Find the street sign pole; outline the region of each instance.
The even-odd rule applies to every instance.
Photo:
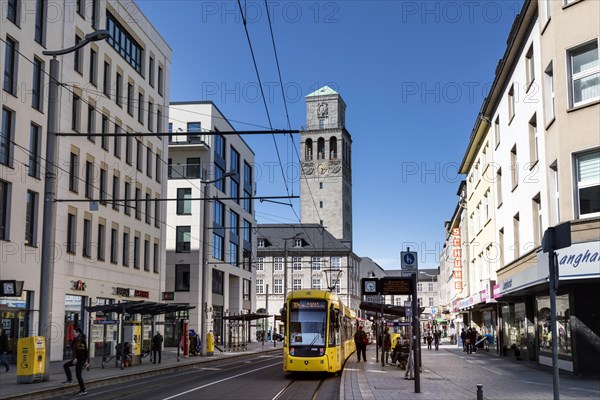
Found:
[[[420,338],[420,328],[418,307],[417,290],[417,275],[416,270],[412,277],[412,308],[413,336],[412,340],[414,344],[413,366],[414,368],[414,387],[415,393],[420,393],[420,366],[418,360],[419,360]]]

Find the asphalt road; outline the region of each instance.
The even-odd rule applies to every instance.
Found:
[[[339,390],[340,376],[305,375],[285,374],[282,369],[280,355],[259,355],[242,360],[227,360],[204,367],[198,366],[181,371],[162,374],[137,380],[98,387],[88,390],[88,394],[82,397],[87,399],[160,400],[182,399],[225,400],[284,400],[288,399],[301,400],[330,400],[339,398]],[[73,385],[73,394],[54,397],[54,399],[64,399],[83,398],[74,394],[78,391],[78,385]]]

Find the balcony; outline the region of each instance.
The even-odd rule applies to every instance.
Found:
[[[179,164],[175,165],[168,165],[168,179],[207,179],[208,171],[199,164]]]
[[[199,145],[210,149],[210,143],[208,135],[203,135],[199,133],[193,133],[179,132],[169,137],[169,145]]]

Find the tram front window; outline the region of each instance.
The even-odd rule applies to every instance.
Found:
[[[293,300],[290,305],[289,326],[289,338],[290,354],[297,356],[316,356],[323,355],[326,343],[327,315],[327,304],[325,301],[313,300]]]

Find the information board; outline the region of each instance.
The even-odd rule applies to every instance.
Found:
[[[412,295],[412,279],[404,277],[395,277],[393,278],[383,278],[380,280],[381,288],[381,295]]]

